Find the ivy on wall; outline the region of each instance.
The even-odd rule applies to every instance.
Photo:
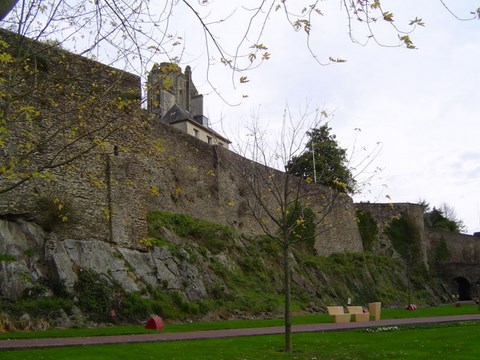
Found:
[[[440,239],[436,245],[434,250],[433,259],[434,264],[438,264],[445,261],[449,260],[450,256],[446,240],[444,236],[441,236]]]
[[[364,251],[372,251],[375,243],[377,242],[378,231],[379,233],[378,225],[372,215],[370,211],[363,211],[357,209],[356,214],[359,230],[362,241]]]
[[[385,228],[385,233],[390,239],[394,248],[405,261],[408,268],[413,272],[423,272],[425,269],[424,263],[421,257],[422,252],[421,249],[421,230],[412,218],[404,213],[399,216],[394,218]]]

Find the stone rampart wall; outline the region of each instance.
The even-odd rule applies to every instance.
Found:
[[[139,127],[142,119],[139,115],[140,83],[139,77],[70,53],[52,45],[39,43],[23,38],[4,30],[0,30],[0,38],[10,45],[4,50],[11,55],[14,61],[1,68],[7,76],[2,85],[9,89],[0,101],[5,119],[4,145],[0,152],[0,167],[9,168],[11,163],[18,162],[11,172],[0,171],[0,193],[22,179],[28,180],[13,188],[0,194],[0,215],[19,215],[53,227],[62,237],[81,238],[93,238],[111,241],[110,216],[110,197],[106,175],[108,168],[107,158],[113,150],[110,140],[122,144],[125,138],[131,138],[133,129]]]
[[[38,175],[0,197],[0,216],[19,215],[41,222],[43,210],[39,206],[39,200],[49,199],[53,207],[55,198],[59,198],[71,211],[65,224],[56,224],[54,230],[58,239],[87,240],[94,239],[127,247],[138,247],[147,235],[146,213],[157,210],[186,214],[213,222],[230,226],[249,234],[258,234],[262,232],[255,220],[245,210],[244,185],[228,165],[228,161],[239,163],[246,160],[225,149],[209,145],[152,118],[134,101],[127,101],[139,92],[140,82],[138,77],[72,54],[55,47],[50,47],[25,40],[36,55],[41,55],[48,65],[44,70],[33,73],[40,81],[30,84],[30,76],[21,69],[15,74],[25,77],[25,84],[16,90],[23,91],[29,86],[34,86],[40,124],[48,120],[52,129],[66,123],[69,131],[74,127],[85,130],[105,125],[110,132],[99,135],[86,133],[75,140],[76,133],[66,133],[76,141],[71,150],[81,154],[74,160],[50,170],[48,179]],[[344,196],[337,199],[325,218],[315,247],[320,254],[344,251],[359,252],[362,247],[355,221],[352,200]],[[333,196],[330,190],[310,185],[308,205],[321,213],[325,198]],[[55,147],[70,137],[54,138],[44,153],[39,151],[35,161],[40,165],[45,164],[55,151]],[[0,35],[13,44],[16,40],[15,35],[2,31]],[[9,178],[0,176],[0,185],[7,183]],[[14,154],[14,145],[3,154]],[[43,131],[41,127],[28,130],[34,133]],[[12,137],[7,140],[11,143],[20,139]],[[272,171],[263,166],[258,171]],[[19,102],[12,105],[19,106],[25,103]],[[92,144],[97,145],[85,153]],[[283,175],[276,172],[280,179]]]
[[[385,233],[386,227],[396,218],[402,215],[406,215],[415,224],[415,228],[418,229],[418,236],[420,239],[420,247],[421,251],[420,258],[422,258],[425,265],[428,266],[424,223],[423,218],[423,209],[419,204],[403,203],[388,203],[383,204],[363,203],[356,204],[356,208],[365,212],[370,212],[372,216],[377,223],[378,227],[378,238],[373,247],[373,251],[379,254],[389,256],[398,256],[389,237]]]
[[[114,241],[125,245],[127,241],[135,242],[140,236],[128,235],[138,233],[132,226],[143,224],[147,212],[158,210],[185,214],[209,221],[230,226],[247,234],[261,234],[262,230],[257,222],[250,214],[246,205],[248,193],[242,180],[232,169],[232,164],[239,166],[247,160],[222,147],[209,145],[168,125],[159,122],[153,124],[148,134],[140,144],[135,147],[135,153],[120,153],[116,156],[109,156],[109,170],[111,187],[113,233],[117,232]],[[361,241],[354,217],[354,208],[351,198],[341,195],[334,202],[317,239],[316,248],[319,254],[327,255],[333,252],[362,252]],[[308,206],[320,213],[324,204],[323,196],[332,192],[326,188],[304,184],[311,187]],[[272,171],[272,169],[259,166],[256,171]],[[269,209],[276,209],[273,198]],[[278,176],[283,177],[281,173],[273,170]]]
[[[448,258],[444,260],[451,263],[470,264],[480,264],[480,238],[464,234],[459,234],[446,231],[428,229],[426,233],[427,244],[426,244],[428,251],[433,253],[438,246],[440,241],[444,240],[447,246],[448,252]]]

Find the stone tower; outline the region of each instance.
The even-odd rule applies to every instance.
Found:
[[[147,89],[147,108],[150,113],[155,114],[162,119],[169,110],[175,105],[187,111],[194,117],[203,116],[203,95],[199,94],[192,80],[192,74],[190,66],[186,66],[184,74],[179,66],[173,63],[162,62],[153,66],[148,76]]]

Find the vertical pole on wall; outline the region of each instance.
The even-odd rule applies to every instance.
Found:
[[[311,146],[312,150],[313,162],[314,181],[315,183],[317,182],[316,169],[315,153],[315,149],[313,137],[312,135],[312,141]]]

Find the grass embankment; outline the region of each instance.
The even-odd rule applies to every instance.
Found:
[[[0,339],[43,338],[75,337],[92,336],[105,336],[152,333],[152,331],[144,329],[143,326],[114,326],[116,327],[59,329],[31,332],[0,333]],[[266,319],[220,321],[210,322],[195,322],[183,324],[166,324],[166,328],[162,332],[177,332],[230,329],[239,328],[247,328],[279,326],[283,325],[283,318],[277,318],[275,319]],[[427,317],[472,314],[478,313],[479,309],[477,305],[463,305],[459,308],[452,305],[446,305],[444,306],[419,308],[415,311],[407,311],[403,309],[383,309],[381,315],[382,319],[393,319]],[[325,314],[317,314],[319,315],[298,316],[293,318],[292,322],[294,325],[324,323],[332,322],[331,317]]]
[[[23,297],[15,301],[0,298],[0,331],[6,329],[27,330],[58,326],[63,323],[64,314],[73,315],[74,305],[81,310],[83,316],[73,316],[76,326],[83,327],[91,323],[106,323],[111,321],[111,310],[115,310],[119,322],[134,324],[145,319],[152,314],[157,314],[168,320],[184,321],[200,319],[208,315],[215,319],[262,317],[280,314],[283,310],[283,285],[280,247],[274,240],[266,236],[252,237],[237,233],[231,228],[197,219],[184,215],[161,212],[153,212],[148,214],[149,238],[142,240],[145,246],[171,266],[171,271],[158,270],[155,286],[149,283],[139,284],[139,292],[128,292],[110,277],[109,272],[98,274],[89,269],[80,269],[74,288],[69,290],[60,282],[53,282],[47,279],[33,286]],[[299,244],[291,248],[292,260],[292,308],[293,312],[308,311],[317,311],[333,304],[344,304],[349,297],[354,304],[363,305],[373,301],[380,301],[387,306],[412,302],[418,304],[438,304],[448,301],[450,295],[440,281],[425,273],[418,273],[408,283],[405,274],[405,264],[400,260],[371,253],[335,254],[328,256],[318,256],[309,244]],[[117,252],[115,256],[134,277],[136,265]],[[18,321],[26,315],[32,321]],[[411,287],[411,301],[407,294]]]

